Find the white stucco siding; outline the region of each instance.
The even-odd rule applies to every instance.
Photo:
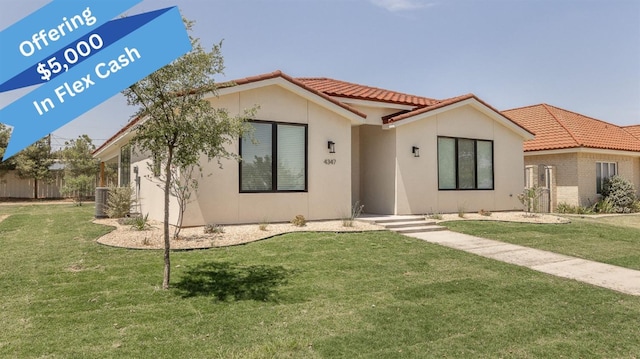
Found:
[[[212,99],[212,105],[227,108],[231,114],[236,114],[257,104],[259,108],[255,120],[307,124],[307,192],[253,193],[239,193],[239,163],[234,160],[223,160],[221,170],[215,160],[205,166],[208,172],[201,178],[197,196],[191,204],[185,217],[185,226],[191,226],[211,223],[222,224],[272,222],[284,222],[289,221],[299,214],[310,220],[331,219],[340,218],[349,212],[351,207],[351,122],[339,115],[276,85],[231,94]],[[330,140],[336,143],[336,153],[330,155],[326,144]],[[238,153],[238,140],[230,146],[234,152]]]
[[[476,211],[483,209],[492,211],[511,210],[521,208],[516,195],[522,191],[524,180],[523,167],[522,137],[470,106],[464,106],[401,126],[396,127],[397,139],[396,147],[397,157],[397,197],[396,214],[414,214],[438,212]],[[493,141],[493,150],[494,190],[438,190],[438,158],[437,137],[442,136]],[[420,146],[420,158],[413,157],[411,150],[412,146]]]
[[[378,125],[364,125],[360,127],[360,191],[361,203],[364,207],[365,213],[380,214],[393,214],[395,211],[395,181],[396,183],[395,167],[396,145],[395,130],[384,130]]]

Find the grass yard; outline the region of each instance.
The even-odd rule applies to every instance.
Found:
[[[554,252],[615,265],[640,270],[640,216],[636,215],[596,218],[585,218],[571,217],[572,224],[529,224],[498,222],[464,221],[445,222],[445,226],[452,230],[477,236]]]
[[[96,244],[94,239],[110,229],[92,224],[93,206],[52,205],[0,207],[0,214],[11,214],[0,225],[0,357],[19,358],[115,357],[184,358],[532,358],[637,358],[640,354],[640,298],[546,275],[388,232],[349,234],[319,233],[292,234],[237,247],[172,253],[173,290],[161,291],[162,252],[110,248]]]

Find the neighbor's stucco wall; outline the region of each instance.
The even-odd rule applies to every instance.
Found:
[[[425,119],[396,127],[397,139],[395,152],[397,153],[397,197],[396,214],[416,214],[437,212],[478,211],[482,209],[494,211],[521,209],[517,196],[522,191],[524,180],[522,143],[523,139],[515,133],[468,104]],[[437,136],[445,136],[474,139],[493,140],[494,150],[494,190],[438,191],[437,157]],[[412,157],[411,146],[420,146],[420,158]]]
[[[307,171],[308,192],[284,193],[239,193],[239,164],[234,160],[221,160],[222,170],[215,161],[205,166],[208,172],[201,178],[197,196],[189,206],[184,221],[185,227],[211,223],[222,224],[290,221],[295,216],[300,214],[311,220],[343,218],[351,210],[351,126],[350,121],[279,86],[274,85],[222,96],[211,100],[212,105],[227,108],[231,114],[237,114],[246,109],[259,105],[255,119],[260,120],[308,124],[308,167]],[[330,140],[336,143],[336,154],[328,154],[327,143]],[[238,152],[238,140],[229,146],[234,152]]]

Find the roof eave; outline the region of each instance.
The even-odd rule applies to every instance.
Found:
[[[389,129],[404,125],[430,117],[464,106],[469,105],[516,133],[525,140],[530,140],[534,139],[535,135],[515,122],[505,115],[485,103],[473,95],[465,95],[454,101],[441,106],[436,105],[416,110],[413,114],[411,112],[398,116],[387,123],[383,125],[383,129]]]

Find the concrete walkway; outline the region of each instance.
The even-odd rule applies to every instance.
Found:
[[[640,296],[640,271],[582,259],[517,245],[476,237],[446,230],[446,231],[404,234],[406,235],[434,243],[512,264],[527,267],[541,272],[575,280],[633,295]]]

